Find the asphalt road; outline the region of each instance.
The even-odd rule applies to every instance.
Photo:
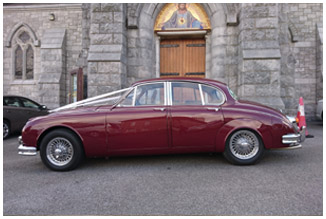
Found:
[[[322,123],[308,124],[308,130],[315,138],[306,140],[302,149],[290,151],[268,151],[258,164],[251,166],[237,166],[229,164],[221,154],[216,155],[202,154],[128,157],[124,157],[105,159],[87,159],[78,169],[68,172],[54,172],[49,170],[43,165],[39,156],[33,157],[24,157],[17,155],[17,135],[3,142],[3,215],[10,215],[323,215],[323,158]]]

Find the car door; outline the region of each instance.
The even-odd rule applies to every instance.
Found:
[[[191,150],[196,149],[196,151],[215,151],[215,141],[218,130],[224,123],[223,115],[220,106],[226,100],[221,91],[213,87],[196,83],[186,82],[171,82],[170,88],[171,96],[171,104],[169,112],[170,113],[171,121],[172,146],[174,150]]]
[[[167,110],[165,92],[165,83],[163,82],[150,83],[139,85],[132,90],[120,104],[113,108],[111,112],[107,116],[108,148],[109,152],[118,151],[146,151],[162,149],[168,149],[168,145]]]
[[[10,123],[11,131],[20,131],[26,122],[25,119],[25,113],[24,113],[22,104],[18,97],[12,96],[8,97],[4,97],[4,118],[8,119]]]

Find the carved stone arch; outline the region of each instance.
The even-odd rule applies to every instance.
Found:
[[[128,6],[128,13],[127,11],[128,22],[127,27],[130,29],[138,29],[140,24],[139,25],[139,20],[142,13],[145,13],[151,16],[152,19],[155,20],[157,16],[162,9],[166,3],[152,3],[148,4],[136,3],[129,3]],[[226,19],[226,23],[231,26],[238,25],[238,22],[239,4],[235,3],[222,3],[224,4],[216,3],[204,3],[202,4],[201,4],[204,8],[208,16],[211,17],[218,11],[220,6],[218,5],[222,5]]]
[[[146,4],[146,6],[144,6],[144,10],[141,12],[144,12],[150,15],[153,20],[155,21],[158,15],[163,8],[166,4],[167,3],[154,3],[150,4]],[[208,17],[211,18],[217,10],[218,12],[221,4],[216,4],[218,3],[213,4],[205,3],[201,3],[201,5],[204,9]],[[211,22],[214,22],[214,20],[210,19]]]
[[[25,23],[21,22],[17,24],[12,28],[12,29],[7,38],[5,46],[7,47],[11,47],[12,42],[13,38],[18,31],[22,28],[24,28],[28,33],[32,39],[34,44],[36,47],[40,46],[40,42],[37,37],[35,33],[29,25]]]
[[[147,7],[147,11],[146,12],[151,15],[152,19],[155,21],[159,13],[163,8],[166,4],[167,3],[154,3],[152,4],[151,4]],[[212,14],[212,10],[210,6],[212,4],[204,3],[202,4],[201,4],[205,10],[207,15],[210,17]]]
[[[140,24],[139,25],[139,20],[141,16],[142,13],[145,13],[151,16],[151,17],[155,22],[155,19],[166,3],[153,3],[147,4],[135,3],[131,3],[129,4],[128,5],[128,28],[133,29],[138,29]],[[230,25],[234,25],[238,23],[237,15],[238,13],[239,4],[233,4],[227,3],[229,4],[209,3],[204,3],[200,4],[202,5],[206,12],[209,17],[212,17],[217,11],[221,11],[219,9],[220,5],[222,5],[226,16],[227,24]],[[210,20],[213,22],[215,21]]]
[[[129,62],[129,67],[134,69],[139,78],[159,77],[160,67],[160,40],[163,38],[155,33],[154,28],[155,22],[159,14],[166,4],[164,3],[150,3],[148,4],[128,4],[128,25],[132,34],[130,34],[139,47],[133,50],[135,54],[132,54],[131,62]],[[226,82],[225,70],[224,66],[226,53],[225,55],[227,40],[226,36],[227,34],[227,18],[229,11],[233,11],[236,17],[238,12],[237,5],[232,7],[219,3],[202,3],[201,5],[205,11],[210,21],[211,27],[211,31],[208,31],[205,36],[206,44],[206,58],[205,62],[206,76],[208,78],[212,78]],[[146,57],[140,59],[137,57]]]

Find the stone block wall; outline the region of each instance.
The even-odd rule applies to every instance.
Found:
[[[66,30],[62,28],[56,28],[52,29],[46,29],[42,37],[41,56],[41,75],[38,82],[40,101],[41,102],[51,109],[67,104],[66,93],[68,93],[67,81],[69,81],[66,70],[66,61],[67,57],[66,46]]]
[[[126,82],[127,66],[127,42],[125,18],[126,14],[126,4],[99,3],[90,5],[89,37],[89,46],[87,62],[88,94],[89,97],[98,95],[119,89],[125,86]]]
[[[161,3],[98,3],[94,4],[57,4],[4,6],[4,18],[3,36],[4,40],[3,65],[4,94],[23,94],[39,102],[54,102],[58,105],[66,104],[69,97],[70,75],[71,70],[81,67],[87,79],[88,98],[114,90],[126,87],[138,80],[159,77],[159,50],[160,36],[153,29],[156,18],[165,4]],[[285,4],[269,3],[226,4],[218,3],[203,3],[202,5],[211,21],[211,30],[206,33],[206,77],[227,83],[238,95],[242,99],[252,100],[283,110],[287,114],[296,115],[299,97],[304,97],[307,120],[314,119],[317,101],[322,98],[323,83],[322,68],[323,47],[322,36],[323,13],[322,4],[298,3]],[[30,26],[37,38],[34,50],[34,80],[16,81],[12,79],[12,48],[8,47],[8,38],[13,28],[22,21]],[[60,52],[54,49],[42,48],[44,33],[48,30],[60,28],[65,29],[65,45]],[[52,83],[39,83],[56,79],[58,91],[51,101],[45,99],[45,88],[54,89]],[[55,14],[55,21],[49,21],[49,13]],[[45,73],[53,73],[53,68],[57,69],[58,75]]]
[[[238,35],[239,27],[237,26],[228,26],[227,28],[226,57],[227,57],[225,63],[225,73],[227,77],[227,81],[226,82],[233,91],[233,92],[238,93],[238,85],[237,87],[238,81],[238,66],[239,54]]]
[[[239,32],[240,58],[238,68],[238,94],[240,98],[257,102],[262,103],[277,109],[284,109],[284,103],[280,97],[281,87],[280,79],[281,65],[280,57],[281,58],[278,30],[279,26],[278,13],[278,8],[277,4],[241,4]]]
[[[295,70],[295,66],[296,60],[293,53],[291,46],[292,40],[298,40],[296,35],[291,36],[289,28],[293,27],[289,23],[288,15],[289,9],[289,4],[278,4],[278,11],[279,27],[278,31],[279,35],[279,40],[281,56],[281,69],[280,76],[281,94],[280,94],[285,107],[284,111],[287,115],[291,115],[293,116],[297,114],[298,100],[294,98],[296,97],[295,90],[295,76],[294,78]]]
[[[206,50],[206,78],[210,78],[226,83],[228,82],[227,71],[226,60],[227,55],[229,55],[231,59],[234,54],[232,54],[231,48],[227,48],[229,36],[228,35],[226,23],[226,16],[221,17],[220,15],[225,13],[223,7],[219,4],[214,6],[216,7],[211,7],[212,14],[211,23],[211,29],[212,27],[211,33],[208,33],[206,39],[206,45],[210,50]]]
[[[27,80],[18,84],[12,80],[12,63],[11,59],[12,47],[5,47],[5,42],[3,49],[3,78],[4,94],[10,94],[23,95],[41,103],[43,103],[40,94],[39,80],[40,80],[42,73],[42,66],[41,68],[42,59],[46,59],[46,54],[41,55],[42,37],[46,29],[58,28],[62,28],[66,29],[66,55],[65,72],[69,73],[72,70],[78,68],[77,62],[82,46],[82,25],[82,15],[81,4],[51,4],[47,5],[32,5],[10,6],[4,6],[3,13],[3,21],[4,25],[3,30],[3,40],[6,41],[14,26],[19,23],[23,22],[30,26],[40,42],[39,47],[34,47],[34,80]],[[60,97],[58,95],[56,106],[66,103],[68,99],[68,94],[65,89],[64,97],[65,101],[59,101]],[[56,16],[54,21],[49,21],[49,14],[52,13]],[[66,87],[71,82],[67,78],[61,83],[66,83]],[[61,100],[63,94],[61,93]]]
[[[316,76],[317,80],[316,81],[317,85],[316,90],[317,95],[316,100],[318,101],[321,99],[323,99],[323,27],[318,23],[316,26],[317,30],[316,35],[316,45],[317,43],[316,50]]]
[[[322,27],[323,19],[323,9],[322,4],[317,4],[307,3],[305,4],[302,3],[298,4],[288,4],[288,18],[289,22],[293,27],[295,29],[294,34],[297,40],[296,42],[291,42],[290,46],[295,60],[294,71],[295,94],[294,99],[297,100],[297,105],[301,95],[304,100],[307,119],[314,119],[315,117],[317,98],[320,94],[317,95],[316,84],[318,84],[316,72],[317,68],[316,50],[317,46],[316,37],[316,30],[317,32],[316,24],[320,24]]]
[[[128,39],[127,50],[128,67],[127,84],[130,85],[135,82],[140,80],[152,78],[156,77],[156,59],[157,53],[155,46],[156,41],[159,41],[159,38],[155,37],[153,29],[154,21],[151,13],[149,13],[152,4],[128,4],[128,25],[127,35]],[[136,17],[136,10],[142,10],[138,17]]]

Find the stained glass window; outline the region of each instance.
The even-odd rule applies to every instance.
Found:
[[[33,79],[33,73],[34,63],[34,59],[33,48],[29,45],[26,52],[26,79]]]
[[[23,71],[23,51],[21,47],[19,46],[18,46],[15,51],[15,79],[22,79]]]
[[[26,43],[30,38],[30,36],[28,34],[28,32],[27,34],[24,30],[24,32],[20,34],[19,39],[24,43]]]
[[[15,47],[14,54],[14,79],[21,80],[29,80],[33,79],[34,71],[34,52],[31,39],[29,34],[25,31],[21,31],[17,36],[16,41],[17,47]]]

